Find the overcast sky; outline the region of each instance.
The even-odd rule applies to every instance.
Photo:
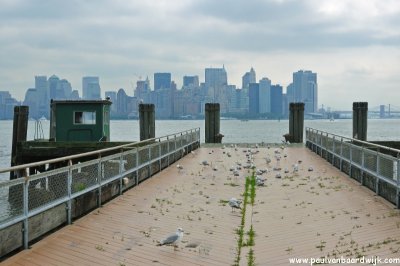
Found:
[[[368,101],[370,107],[386,104],[400,105],[400,0],[252,0],[241,1],[227,0],[85,0],[0,0],[0,90],[9,90],[16,99],[23,100],[26,89],[34,86],[34,75],[55,75],[70,80],[73,87],[81,92],[82,75],[99,75],[102,91],[124,88],[129,95],[133,95],[132,84],[136,84],[137,78],[148,76],[153,85],[153,72],[171,72],[173,80],[181,87],[183,75],[199,75],[200,81],[204,82],[204,68],[225,66],[230,84],[241,86],[241,76],[253,66],[258,80],[266,76],[275,84],[281,84],[285,88],[292,80],[292,73],[301,69],[318,72],[319,103],[337,109],[351,109],[353,101]]]

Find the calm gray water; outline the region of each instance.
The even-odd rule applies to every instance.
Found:
[[[273,120],[251,120],[247,121],[233,120],[221,120],[221,133],[224,134],[223,142],[228,143],[258,143],[262,142],[269,143],[280,143],[282,139],[282,135],[288,132],[288,120],[283,120],[279,121]],[[400,119],[370,119],[368,122],[368,140],[400,140]],[[179,132],[185,130],[200,127],[201,133],[201,142],[204,143],[204,120],[156,120],[156,137]],[[139,124],[137,120],[113,120],[111,123],[111,141],[139,141]],[[343,119],[334,121],[324,120],[305,120],[305,127],[310,127],[325,131],[339,135],[350,137],[352,133],[352,119]],[[12,121],[0,121],[0,132],[1,136],[0,149],[0,168],[4,168],[9,166],[10,162],[12,138]],[[35,131],[35,121],[29,121],[28,128],[28,140],[34,139]],[[42,121],[44,138],[48,138],[49,134],[49,121]],[[6,178],[2,174],[0,180]]]

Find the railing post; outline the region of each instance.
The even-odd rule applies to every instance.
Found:
[[[119,183],[119,195],[122,195],[123,187],[123,180],[122,176],[123,170],[123,154],[122,156],[123,151],[121,148],[120,152],[119,167],[119,176],[120,174]]]
[[[400,207],[400,194],[399,196],[400,192],[400,158],[398,153],[397,158],[397,174],[396,179],[397,183],[396,192],[396,206],[398,210]]]
[[[136,148],[136,169],[137,167],[136,174],[136,180],[135,184],[136,183],[135,185],[137,186],[139,183],[139,151],[137,146]]]
[[[174,152],[173,153],[174,157],[173,162],[177,161],[176,160],[176,155],[177,145],[177,141],[176,134],[174,134]]]
[[[340,151],[340,162],[339,160],[340,166],[339,164],[340,171],[343,171],[343,165],[342,167],[343,161],[342,157],[343,159],[343,138],[341,138]]]
[[[162,168],[162,160],[161,162],[162,154],[162,143],[160,138],[159,140],[159,145],[158,143],[159,151],[159,172],[161,172]]]
[[[322,133],[323,135],[322,130],[319,135],[319,157],[320,155],[323,159],[322,146]]]
[[[190,133],[190,150],[193,151],[193,131],[191,128]]]
[[[29,181],[28,177],[26,177],[23,184],[23,211],[24,215],[23,226],[23,241],[24,249],[28,249],[29,247],[29,223],[28,219],[29,207],[29,199],[28,195],[29,187]]]
[[[361,155],[361,176],[360,181],[361,185],[364,185],[364,176],[365,166],[364,159],[365,161],[365,156],[364,151],[365,153],[364,145],[362,146]]]
[[[379,160],[380,162],[379,157],[379,153],[377,150],[377,160],[376,164],[377,168],[376,173],[375,191],[378,196],[379,194],[379,183],[380,167]]]
[[[169,168],[170,162],[170,154],[169,156],[170,149],[170,145],[169,136],[167,136],[167,148],[168,150],[167,155],[168,153],[167,160],[167,165]]]
[[[149,171],[148,178],[152,177],[151,176],[151,164],[150,162],[152,158],[151,153],[151,145],[148,145],[148,167]]]
[[[103,171],[102,166],[101,155],[99,155],[98,168],[98,207],[101,207],[102,203],[101,201],[102,197],[102,191],[101,184],[103,177]]]
[[[180,149],[184,148],[183,147],[183,135],[181,132],[180,141]],[[184,154],[185,153],[181,154],[181,158],[182,158]]]
[[[352,153],[352,148],[353,144],[350,144],[349,147],[349,158],[350,164],[349,175],[352,179],[352,168],[353,164]]]
[[[336,149],[335,136],[333,136],[332,141],[332,165],[335,166],[335,159]]]
[[[72,162],[70,159],[68,162],[68,169],[67,186],[68,193],[67,212],[67,222],[69,226],[72,222]]]

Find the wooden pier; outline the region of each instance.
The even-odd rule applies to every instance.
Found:
[[[226,203],[231,197],[243,199],[245,177],[251,175],[252,170],[242,169],[239,176],[234,176],[230,168],[240,162],[246,164],[245,148],[226,148],[207,146],[199,149],[100,208],[33,244],[29,250],[25,250],[3,261],[1,265],[234,265],[238,254],[238,230],[243,214],[237,209],[234,213]],[[245,232],[252,226],[255,233],[254,246],[241,246],[239,265],[247,265],[249,250],[254,250],[254,265],[289,265],[289,258],[341,258],[357,258],[375,256],[383,258],[398,258],[400,253],[400,215],[394,205],[386,201],[358,183],[303,146],[293,146],[282,149],[278,146],[252,148],[254,162],[257,168],[270,170],[261,176],[266,178],[265,186],[257,187],[254,206],[247,205],[244,226]],[[177,250],[170,246],[156,246],[157,242],[167,234],[175,231],[180,226],[186,232]],[[281,178],[277,178],[275,168],[280,168]],[[298,164],[299,172],[293,172],[293,164]],[[275,159],[276,152],[280,153],[280,162]],[[271,163],[267,164],[265,157],[271,158]],[[245,242],[249,237],[245,233],[243,237]],[[179,169],[175,164],[180,164],[183,169]],[[290,173],[283,173],[287,167]],[[209,165],[202,164],[206,159]]]

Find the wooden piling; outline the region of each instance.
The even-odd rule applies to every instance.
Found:
[[[223,135],[220,132],[220,107],[219,103],[206,103],[205,106],[205,143],[221,143]]]
[[[11,166],[15,166],[19,164],[20,163],[18,158],[17,151],[17,146],[18,142],[25,141],[27,140],[28,119],[29,111],[29,107],[27,106],[16,106],[14,107],[13,130],[12,147],[11,154]],[[19,177],[21,173],[10,172],[10,180]]]
[[[353,102],[353,138],[364,141],[368,140],[367,139],[367,126],[368,106],[368,102]]]
[[[155,108],[154,104],[139,104],[139,110],[140,130],[140,141],[148,139],[155,138]]]
[[[291,142],[296,143],[301,143],[303,142],[304,120],[304,103],[300,102],[298,103],[290,103],[289,108],[290,113],[289,114],[289,136],[291,140]]]

